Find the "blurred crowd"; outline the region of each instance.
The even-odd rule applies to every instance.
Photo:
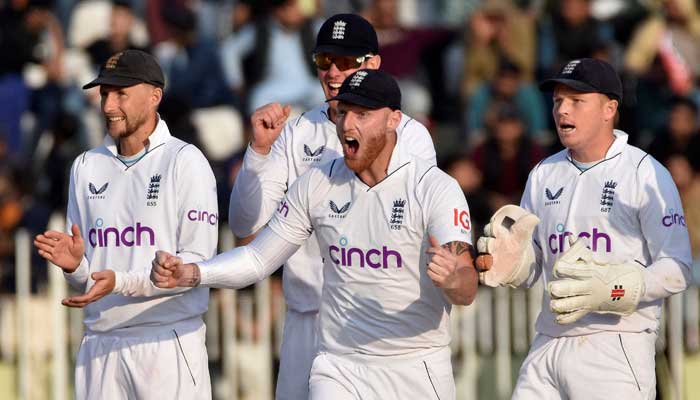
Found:
[[[583,57],[603,58],[614,65],[623,78],[624,92],[618,127],[628,133],[632,143],[644,149],[668,167],[680,190],[695,257],[700,255],[700,0],[155,0],[0,0],[0,292],[14,288],[14,234],[21,226],[33,233],[42,232],[51,213],[65,211],[68,172],[75,155],[101,143],[104,133],[97,89],[82,91],[81,86],[92,79],[110,55],[130,47],[154,53],[166,74],[165,95],[159,111],[174,135],[197,145],[209,159],[219,182],[219,221],[227,221],[229,194],[249,136],[248,117],[256,107],[275,101],[291,105],[297,114],[325,100],[310,56],[317,31],[324,19],[340,11],[363,14],[378,30],[382,68],[397,78],[403,92],[403,111],[424,123],[432,133],[441,167],[458,180],[468,199],[475,227],[482,226],[500,205],[518,203],[529,171],[541,159],[559,150],[550,112],[552,99],[538,90],[536,82],[557,72],[567,60]],[[46,272],[37,259],[35,270],[39,277]]]

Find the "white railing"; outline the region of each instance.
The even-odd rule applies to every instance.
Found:
[[[16,234],[16,297],[3,299],[0,310],[0,349],[5,363],[15,364],[17,388],[13,391],[19,399],[40,398],[69,399],[74,360],[82,334],[82,311],[62,307],[60,302],[69,292],[59,268],[49,265],[49,290],[35,296],[30,293],[30,252],[35,251],[25,230]],[[452,317],[454,369],[459,399],[487,398],[500,400],[509,398],[519,366],[534,335],[534,322],[540,308],[542,284],[526,291],[520,290],[480,288],[474,306],[453,308]],[[214,398],[239,399],[272,399],[274,392],[273,361],[278,358],[283,327],[284,303],[281,298],[272,296],[270,279],[256,285],[252,291],[212,290],[209,310],[206,315],[208,355],[213,366],[211,370]],[[700,317],[700,300],[697,287],[692,287],[681,296],[674,296],[667,303],[656,349],[668,354],[668,366],[671,378],[665,393],[677,400],[682,399],[684,345],[697,349],[697,334]],[[222,227],[219,247],[222,252],[233,247],[234,239],[227,227]],[[31,324],[38,318],[50,320],[50,330],[46,333]],[[63,218],[53,217],[48,228],[63,230]],[[8,330],[8,324],[14,327],[14,334]],[[684,335],[684,323],[690,334]],[[277,316],[273,322],[271,315],[273,311]]]

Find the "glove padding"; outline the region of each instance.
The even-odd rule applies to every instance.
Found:
[[[645,288],[642,266],[634,262],[615,264],[601,264],[593,261],[593,254],[581,239],[577,239],[554,265],[553,274],[556,280],[549,283],[548,288],[551,297],[550,308],[556,315],[556,322],[560,324],[568,324],[576,321],[591,312],[624,315],[629,315],[635,311]]]
[[[534,230],[540,219],[535,215],[518,206],[512,205],[507,205],[500,208],[492,217],[489,224],[484,227],[484,235],[477,242],[477,248],[480,253],[489,253],[493,258],[493,264],[489,270],[479,273],[480,282],[485,285],[495,287],[506,285],[516,288],[526,281],[536,261],[532,240]]]

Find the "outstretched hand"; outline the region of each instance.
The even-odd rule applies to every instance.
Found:
[[[56,231],[50,230],[35,237],[34,244],[38,251],[38,254],[47,260],[61,268],[65,273],[71,273],[75,271],[81,263],[85,248],[84,242],[77,224],[72,224],[71,229],[72,235]]]
[[[115,272],[111,270],[106,270],[98,272],[91,273],[91,277],[95,282],[88,292],[82,295],[70,297],[62,300],[64,306],[76,308],[82,308],[104,297],[112,292],[115,286]]]

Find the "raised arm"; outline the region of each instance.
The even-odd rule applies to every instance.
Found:
[[[235,236],[244,238],[254,234],[262,228],[269,221],[288,187],[287,183],[288,171],[285,136],[282,129],[292,129],[285,122],[289,113],[289,106],[283,106],[277,103],[271,103],[257,109],[251,117],[251,122],[254,131],[253,137],[244,157],[243,164],[236,178],[231,194],[229,208],[229,225]]]

